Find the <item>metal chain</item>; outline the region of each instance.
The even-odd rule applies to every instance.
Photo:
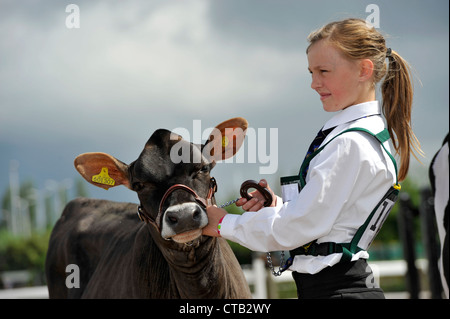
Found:
[[[222,208],[223,208],[231,205],[237,202],[240,198],[241,197],[239,197],[235,199],[227,202],[224,204],[217,207]]]
[[[285,264],[284,258],[285,256],[284,251],[281,251],[280,265],[278,271],[275,271],[275,269],[273,265],[271,254],[270,252],[267,252],[267,260],[269,267],[269,268],[274,276],[276,277],[281,275],[284,270],[281,266]]]

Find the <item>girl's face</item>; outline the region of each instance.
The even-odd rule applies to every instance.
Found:
[[[312,76],[311,88],[315,90],[320,96],[325,111],[330,112],[334,112],[342,110],[349,106],[368,101],[367,92],[365,82],[361,80],[361,70],[359,61],[352,61],[344,57],[341,53],[325,40],[320,40],[309,47],[308,56],[309,70]]]

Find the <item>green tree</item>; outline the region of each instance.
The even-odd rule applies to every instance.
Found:
[[[87,185],[85,180],[81,178],[78,177],[75,182],[75,196],[78,197],[89,197],[89,193],[87,188],[86,185]]]

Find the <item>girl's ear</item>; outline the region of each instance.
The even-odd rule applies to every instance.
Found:
[[[373,74],[373,70],[374,66],[372,61],[369,59],[362,59],[360,62],[360,77],[359,75],[360,81],[366,81],[371,79]]]

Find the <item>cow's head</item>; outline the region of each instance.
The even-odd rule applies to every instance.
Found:
[[[234,118],[217,125],[205,143],[201,145],[196,145],[185,140],[180,136],[167,130],[160,129],[154,132],[146,144],[138,159],[128,165],[105,153],[87,153],[79,155],[75,160],[74,164],[79,173],[91,184],[106,189],[120,185],[124,185],[138,194],[143,213],[151,220],[156,221],[161,201],[167,190],[175,184],[182,184],[193,190],[199,197],[206,198],[210,189],[211,178],[210,173],[216,162],[232,157],[239,149],[243,142],[248,124],[244,118]],[[162,238],[171,239],[179,243],[184,243],[192,241],[201,236],[201,229],[208,224],[205,208],[197,202],[191,193],[179,189],[169,194],[161,207],[160,220],[156,223]]]

